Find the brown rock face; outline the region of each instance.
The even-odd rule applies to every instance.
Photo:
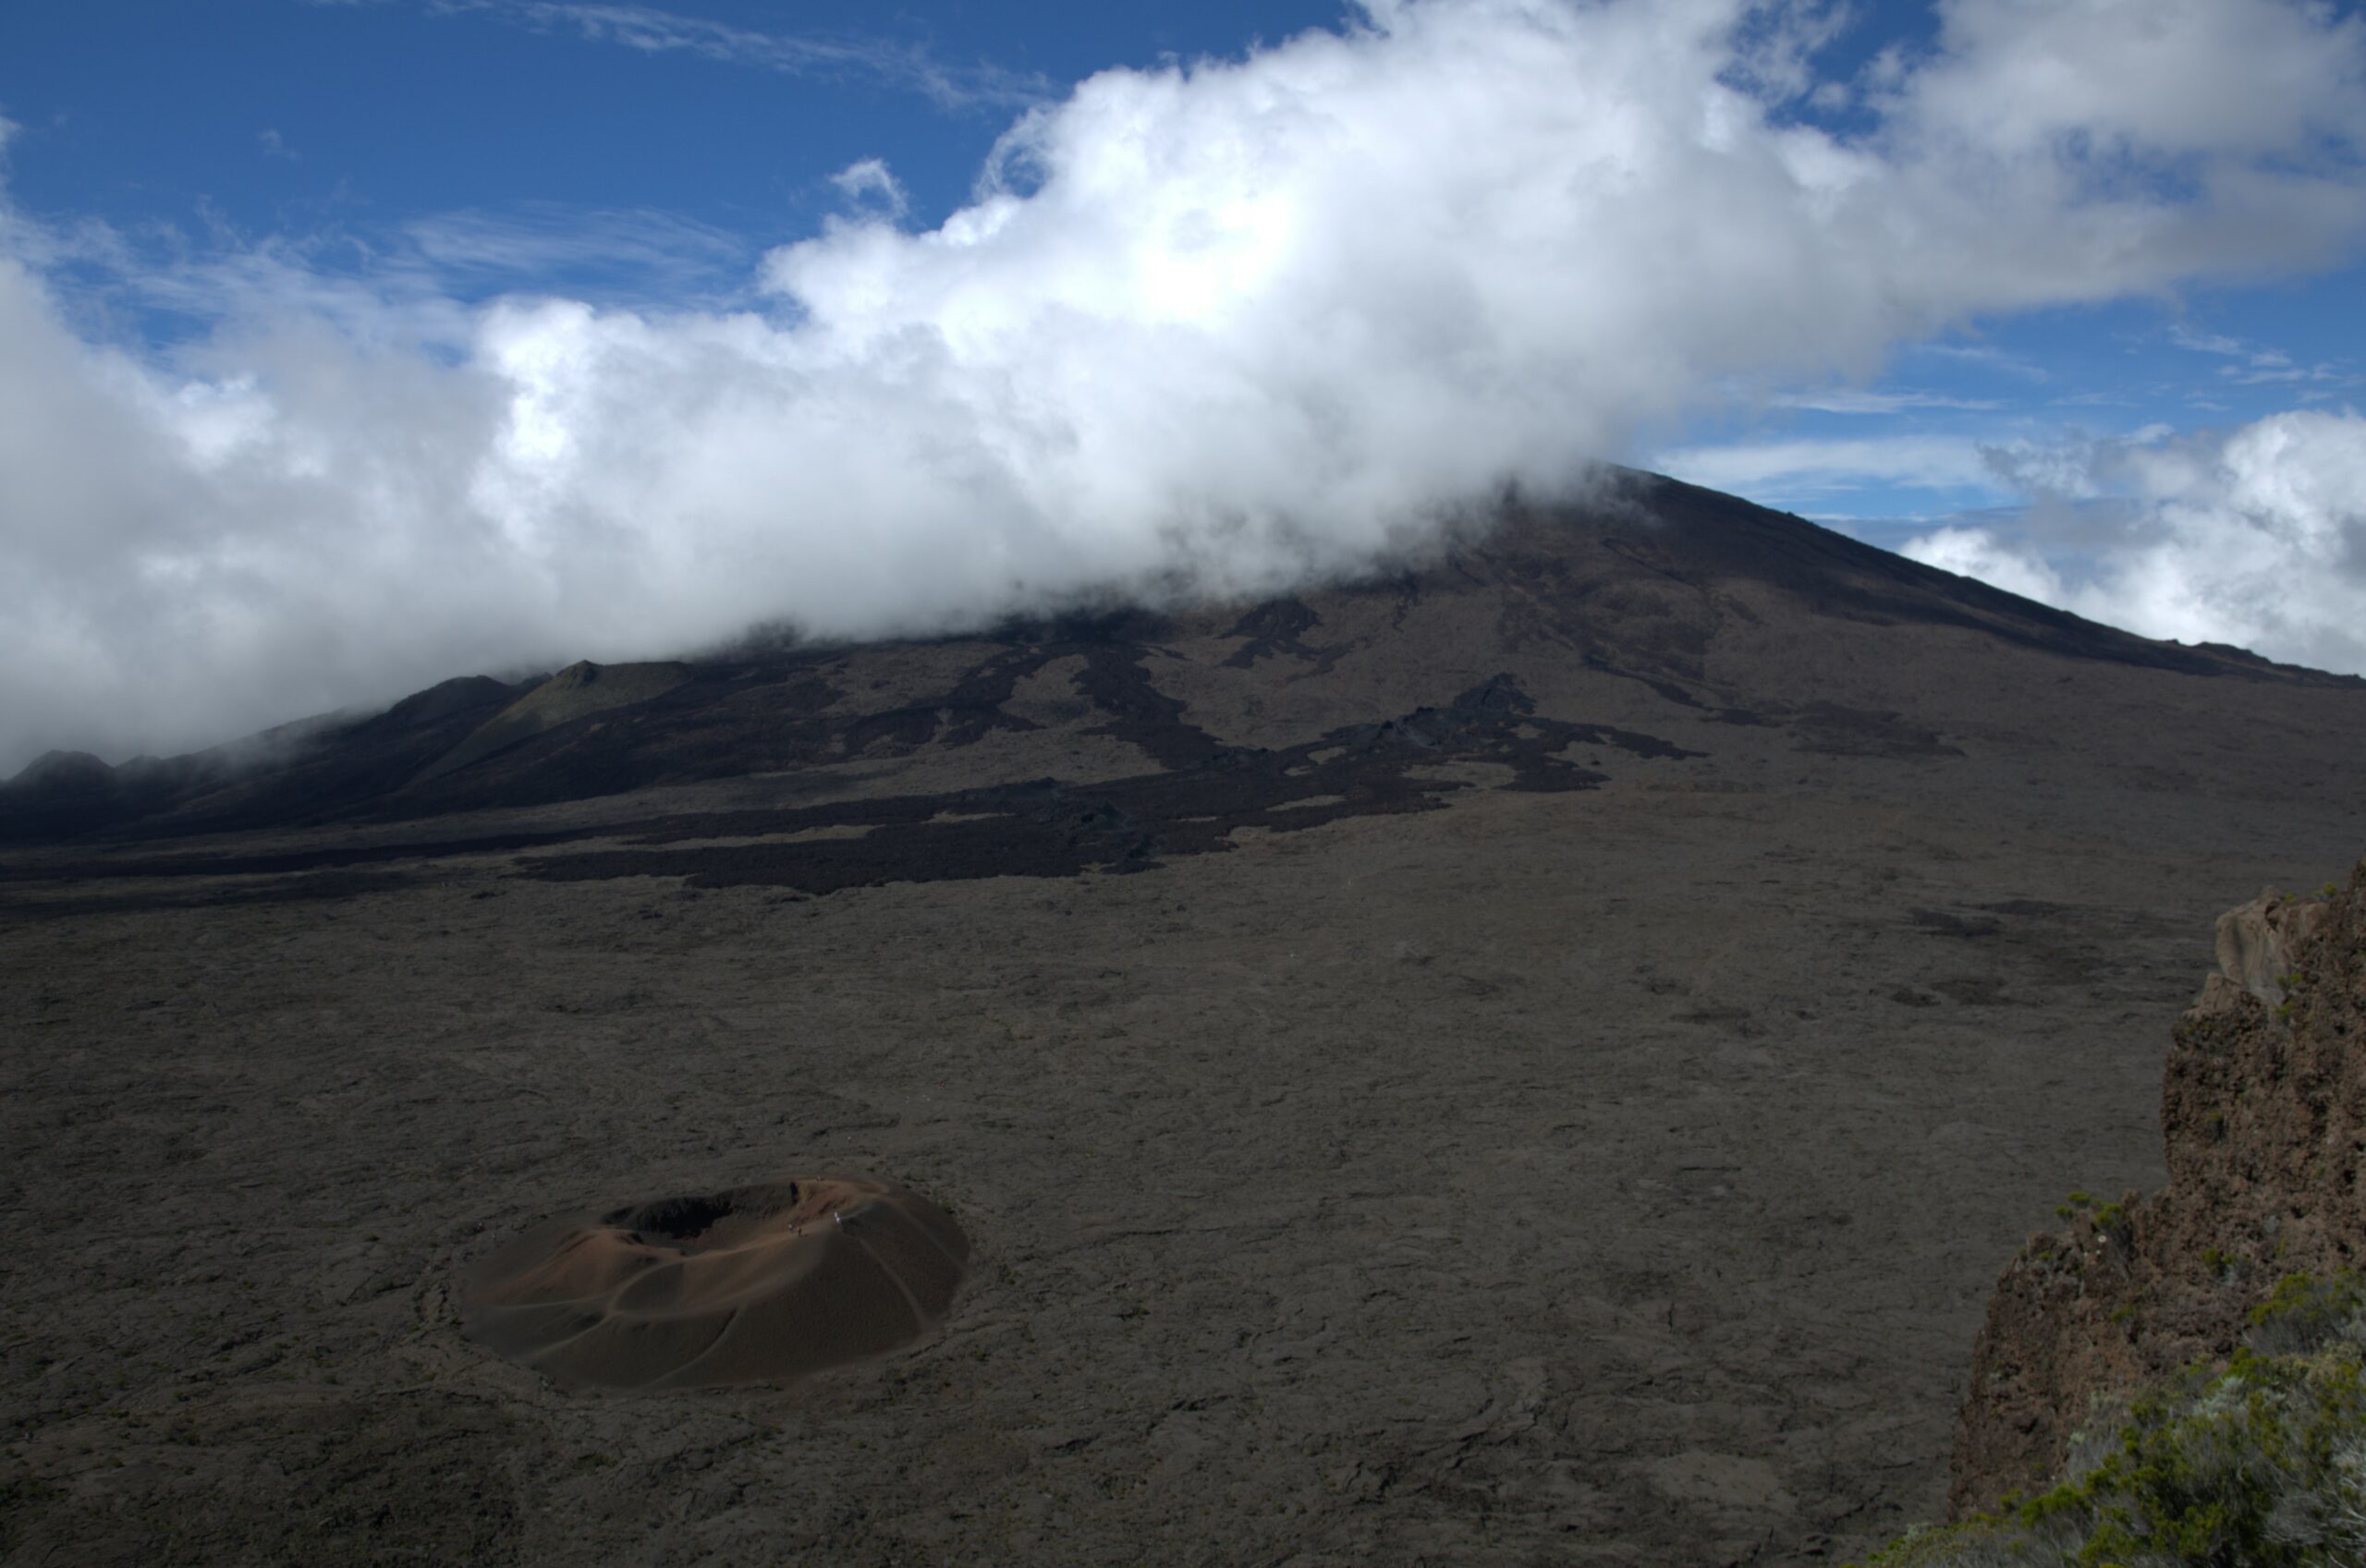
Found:
[[[570,1385],[643,1390],[794,1380],[815,1371],[899,1347],[920,1337],[947,1308],[967,1260],[968,1242],[945,1211],[908,1190],[860,1179],[798,1179],[704,1196],[666,1198],[599,1215],[570,1217],[538,1226],[474,1267],[463,1282],[463,1327],[472,1339]]]
[[[2287,1274],[2357,1268],[2366,1244],[2366,862],[2331,899],[2283,898],[2272,890],[2218,921],[2218,971],[2177,1026],[2164,1074],[2163,1123],[2169,1183],[2147,1198],[2079,1205],[2066,1232],[2033,1235],[2000,1277],[1981,1337],[1955,1445],[1950,1505],[1957,1516],[1992,1506],[2006,1492],[2038,1487],[2063,1463],[2070,1436],[2137,1388],[2195,1358],[2232,1351],[2251,1308]]]
[[[2269,1007],[2278,1007],[2286,999],[2286,981],[2298,958],[2332,908],[2323,901],[2282,898],[2270,887],[2250,903],[2218,917],[2214,951],[2220,971],[2208,977],[2193,1013],[2206,1016],[2223,1016],[2238,1011],[2238,999],[2246,992]]]

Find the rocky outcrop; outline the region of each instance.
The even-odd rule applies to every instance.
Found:
[[[2079,1430],[2106,1426],[2131,1392],[2192,1361],[2232,1352],[2250,1313],[2285,1276],[2356,1268],[2366,1247],[2366,874],[2362,861],[2343,888],[2305,899],[2267,892],[2218,921],[2218,969],[2177,1027],[2164,1075],[2163,1123],[2169,1182],[2157,1193],[2104,1203],[2079,1194],[2063,1207],[2067,1229],[2032,1236],[2001,1275],[1979,1343],[1954,1450],[1950,1506],[1957,1517],[1994,1505],[2006,1493],[2040,1488],[2061,1465]]]
[[[2286,981],[2310,940],[2318,930],[2333,907],[2326,900],[2286,898],[2270,887],[2250,903],[2220,916],[2216,924],[2215,954],[2220,970],[2209,976],[2189,1017],[2224,1017],[2240,1013],[2240,998],[2246,993],[2273,1009],[2286,1001]]]

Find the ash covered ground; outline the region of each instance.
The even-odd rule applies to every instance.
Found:
[[[0,794],[16,842],[0,853],[0,1185],[17,1248],[0,1307],[0,1550],[21,1562],[1806,1562],[1835,1558],[1944,1508],[1946,1446],[1995,1272],[2065,1192],[2158,1183],[2157,1090],[2168,1027],[2209,966],[2211,917],[2270,881],[2314,886],[2366,845],[2366,687],[2105,631],[1711,493],[1660,484],[1615,512],[1521,514],[1391,579],[1217,611],[1108,616],[961,639],[459,684],[318,736],[262,773],[197,760],[118,771],[58,761]],[[973,1248],[952,1310],[919,1346],[798,1383],[628,1396],[571,1393],[462,1337],[455,1292],[467,1268],[548,1216],[758,1184],[808,1170],[903,1183],[950,1209]]]

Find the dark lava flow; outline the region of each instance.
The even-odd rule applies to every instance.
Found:
[[[1094,868],[1120,873],[1153,869],[1165,857],[1227,851],[1237,829],[1295,831],[1349,817],[1434,809],[1458,782],[1411,777],[1412,769],[1446,760],[1496,763],[1513,770],[1507,789],[1553,791],[1592,788],[1604,779],[1561,755],[1574,745],[1611,746],[1640,757],[1678,758],[1699,755],[1644,734],[1542,718],[1514,678],[1501,675],[1441,708],[1424,707],[1399,718],[1333,731],[1316,742],[1277,750],[1224,748],[1170,713],[1161,730],[1170,755],[1206,747],[1206,760],[1170,771],[1078,787],[1049,779],[1014,786],[819,806],[794,811],[730,813],[669,820],[637,836],[637,847],[537,858],[520,869],[545,880],[572,881],[638,875],[686,876],[692,886],[775,885],[821,894],[851,886],[1012,875],[1064,878]],[[849,825],[872,827],[865,836],[749,845],[663,847],[687,839],[780,834]]]
[[[1575,746],[1610,747],[1638,757],[1677,759],[1701,755],[1643,733],[1541,717],[1515,677],[1502,674],[1440,706],[1335,730],[1315,741],[1278,750],[1226,747],[1181,719],[1181,705],[1141,679],[1137,656],[1108,649],[1078,682],[1113,719],[1101,728],[1174,763],[1170,770],[1081,786],[1049,778],[1011,786],[830,802],[809,807],[669,815],[640,823],[266,853],[123,857],[6,869],[0,880],[268,875],[518,850],[629,834],[629,847],[540,857],[519,864],[520,874],[558,881],[648,875],[689,878],[692,886],[774,885],[819,894],[851,886],[1006,876],[1065,877],[1095,868],[1119,873],[1153,869],[1167,857],[1227,851],[1238,828],[1292,832],[1350,817],[1436,809],[1460,782],[1414,776],[1413,770],[1447,761],[1494,763],[1511,771],[1504,788],[1530,791],[1587,790],[1604,779],[1564,755]],[[959,740],[974,740],[1000,723],[1029,723],[998,710],[1016,678],[1071,648],[1055,645],[976,671],[957,687],[970,700],[952,709]],[[893,750],[946,738],[941,710],[913,708],[865,718],[899,727]],[[691,841],[789,835],[824,829],[869,829],[862,836],[726,846]]]

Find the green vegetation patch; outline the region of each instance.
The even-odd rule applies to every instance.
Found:
[[[560,671],[495,715],[419,776],[423,781],[441,776],[578,718],[654,699],[692,678],[689,667],[678,663],[641,663],[602,666],[584,662]]]
[[[2366,1561],[2366,1281],[2346,1272],[2327,1277],[2289,1275],[2251,1316],[2250,1343],[2223,1366],[2196,1365],[2131,1404],[2115,1440],[2088,1445],[2092,1455],[2044,1494],[1950,1527],[1914,1532],[1868,1560],[1867,1568],[2353,1568]]]

